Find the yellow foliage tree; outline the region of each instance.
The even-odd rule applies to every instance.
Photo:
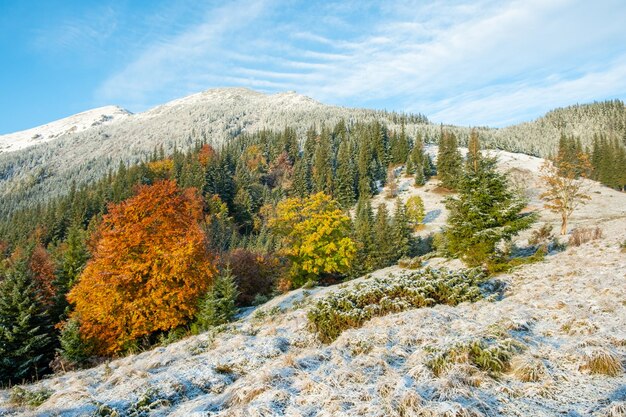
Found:
[[[215,271],[211,257],[207,250],[206,239],[199,225],[202,214],[202,201],[194,189],[180,190],[174,181],[165,180],[149,186],[140,186],[135,196],[119,204],[110,207],[96,233],[97,240],[92,260],[88,263],[77,284],[68,295],[68,300],[76,307],[71,317],[80,320],[82,336],[93,343],[98,354],[109,355],[124,350],[134,340],[157,331],[165,331],[176,327],[188,321],[196,311],[197,301],[207,290]]]
[[[305,198],[292,198],[281,201],[277,206],[275,212],[269,221],[270,228],[277,235],[282,237],[283,248],[282,253],[292,261],[291,274],[292,283],[297,286],[304,284],[308,280],[317,280],[323,274],[344,273],[348,271],[356,254],[356,243],[349,237],[351,220],[341,209],[338,203],[329,196],[323,193],[318,193]]]
[[[541,177],[547,190],[539,196],[546,201],[544,207],[560,215],[561,217],[561,235],[567,234],[567,226],[569,218],[575,209],[586,202],[590,198],[585,187],[584,180],[589,174],[592,168],[587,155],[583,153],[579,153],[577,162],[571,162],[564,160],[561,156],[557,156],[554,161],[546,161],[543,165],[541,171]]]

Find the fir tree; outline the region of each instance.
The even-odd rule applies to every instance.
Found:
[[[477,171],[471,170],[466,172],[458,184],[459,194],[457,198],[449,198],[446,202],[446,207],[450,212],[445,233],[448,244],[448,250],[453,254],[460,257],[472,266],[497,259],[496,246],[501,240],[508,240],[520,231],[529,227],[535,219],[536,215],[522,215],[521,212],[526,205],[524,201],[513,193],[509,188],[506,176],[497,172],[495,159],[481,158],[479,162]]]
[[[16,383],[42,376],[48,371],[48,364],[52,358],[53,348],[52,330],[39,295],[36,291],[34,283],[25,263],[21,262],[7,273],[0,285],[0,385]]]
[[[200,301],[198,310],[196,314],[196,322],[200,328],[205,329],[230,322],[234,317],[237,311],[236,304],[236,300],[239,294],[234,276],[232,274],[230,268],[226,268],[216,279],[212,288],[204,298]]]

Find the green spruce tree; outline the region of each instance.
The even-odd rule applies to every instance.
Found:
[[[0,385],[19,383],[43,376],[48,370],[48,366],[54,352],[53,345],[52,328],[31,275],[25,262],[21,262],[9,270],[0,283]]]
[[[237,311],[236,304],[236,300],[239,294],[235,280],[230,268],[225,268],[217,277],[212,288],[204,298],[200,302],[198,310],[196,314],[196,323],[202,329],[207,329],[213,326],[217,326],[232,321]]]
[[[394,214],[392,226],[392,236],[395,250],[394,261],[406,256],[410,255],[413,240],[412,235],[412,229],[409,223],[404,205],[401,200],[396,198]]]
[[[336,190],[335,192],[337,201],[345,208],[351,207],[356,202],[355,181],[355,177],[354,168],[348,142],[346,141],[342,141],[339,146],[337,161],[337,171],[335,183],[336,185]]]
[[[446,207],[449,211],[445,235],[449,251],[464,260],[468,265],[473,266],[500,260],[496,250],[498,243],[504,240],[508,240],[520,231],[529,227],[535,221],[535,215],[525,215],[521,213],[527,203],[512,192],[505,175],[497,172],[495,159],[483,158],[479,160],[476,172],[472,169],[466,172],[458,184],[459,197],[447,198]]]
[[[455,135],[446,131],[442,131],[439,146],[437,161],[437,173],[442,186],[451,190],[455,190],[462,175],[462,159],[458,149],[458,143]]]

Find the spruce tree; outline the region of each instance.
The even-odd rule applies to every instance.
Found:
[[[328,195],[333,195],[333,160],[329,132],[325,129],[323,129],[315,150],[312,167],[312,172],[313,188],[314,192],[323,192]]]
[[[234,317],[237,311],[236,304],[236,300],[239,294],[235,280],[230,268],[226,268],[217,277],[212,288],[204,298],[200,302],[198,310],[196,314],[196,322],[201,329],[208,329],[209,327],[216,326],[230,322]]]
[[[444,130],[441,135],[439,146],[437,162],[437,173],[442,186],[449,189],[454,190],[457,186],[462,174],[462,159],[458,149],[458,143],[455,135]]]
[[[393,240],[393,229],[392,229],[386,204],[383,203],[378,206],[374,223],[374,250],[375,268],[382,268],[391,265],[394,259],[395,243]]]
[[[337,161],[336,188],[335,194],[337,200],[343,208],[349,208],[354,204],[356,195],[354,187],[355,183],[355,178],[352,160],[352,155],[350,154],[348,141],[342,141],[339,146]]]
[[[69,229],[64,249],[58,261],[58,268],[56,274],[57,278],[54,283],[56,294],[55,305],[51,313],[53,320],[60,321],[68,305],[66,295],[77,281],[89,258],[89,253],[86,244],[87,233],[82,229],[78,223],[74,223]]]
[[[292,191],[295,196],[303,198],[311,194],[312,188],[311,184],[310,171],[306,162],[303,158],[299,158],[296,162],[294,166],[293,182],[292,187]]]
[[[412,229],[409,224],[404,204],[398,197],[396,200],[392,228],[392,235],[395,251],[395,260],[399,259],[410,254],[412,241]]]
[[[43,306],[25,262],[21,262],[10,269],[0,284],[0,385],[11,384],[40,377],[48,371],[48,364],[52,358],[53,350],[52,329]]]
[[[374,238],[374,217],[369,196],[361,196],[357,203],[354,224],[354,239],[357,244],[357,252],[355,261],[353,264],[353,275],[358,276],[374,269],[375,263],[373,258],[375,245]]]
[[[446,207],[449,211],[445,234],[448,244],[448,250],[453,254],[460,257],[470,266],[480,265],[484,262],[490,262],[497,259],[496,246],[501,240],[508,240],[520,231],[529,227],[535,221],[535,215],[526,215],[520,214],[526,204],[523,200],[512,192],[505,175],[496,171],[496,159],[480,158],[477,171],[471,170],[467,171],[458,184],[459,195],[455,198],[447,198]]]

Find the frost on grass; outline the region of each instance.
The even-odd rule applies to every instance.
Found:
[[[438,304],[454,305],[467,301],[474,302],[484,297],[480,287],[486,278],[479,270],[453,271],[448,270],[427,269],[407,275],[395,276],[391,275],[383,278],[375,278],[352,287],[335,293],[320,300],[309,310],[308,317],[313,328],[322,342],[332,342],[346,329],[359,327],[372,318],[413,308],[431,307]]]

